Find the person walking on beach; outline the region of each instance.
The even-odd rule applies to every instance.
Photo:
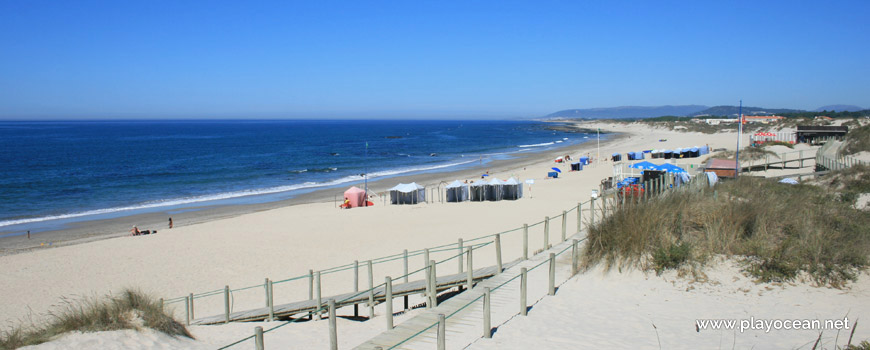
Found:
[[[168,224],[169,229],[172,229],[173,227],[173,222],[171,217],[169,217]]]

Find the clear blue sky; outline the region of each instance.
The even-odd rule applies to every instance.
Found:
[[[870,24],[870,1],[577,1],[555,2],[533,1],[401,1],[393,2],[285,1],[263,2],[231,1],[76,1],[4,0],[0,2],[0,119],[127,118],[238,118],[307,117],[508,118],[541,116],[561,109],[664,104],[736,105],[739,99],[752,106],[812,109],[829,104],[852,104],[870,108]]]

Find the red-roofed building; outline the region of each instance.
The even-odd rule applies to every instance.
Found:
[[[711,159],[705,167],[705,172],[714,172],[718,177],[723,178],[735,178],[736,174],[737,164],[735,160],[715,159]]]

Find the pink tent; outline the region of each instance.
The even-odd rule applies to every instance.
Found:
[[[365,206],[366,199],[366,195],[364,190],[353,186],[344,192],[344,197],[348,199],[351,208]]]

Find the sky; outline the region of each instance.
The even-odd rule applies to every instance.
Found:
[[[870,44],[870,1],[471,1],[116,1],[85,1],[1,0],[0,5],[0,119],[255,118],[534,118],[564,109],[627,106],[686,105],[743,105],[773,108],[813,109],[830,104],[851,104],[870,109]]]

